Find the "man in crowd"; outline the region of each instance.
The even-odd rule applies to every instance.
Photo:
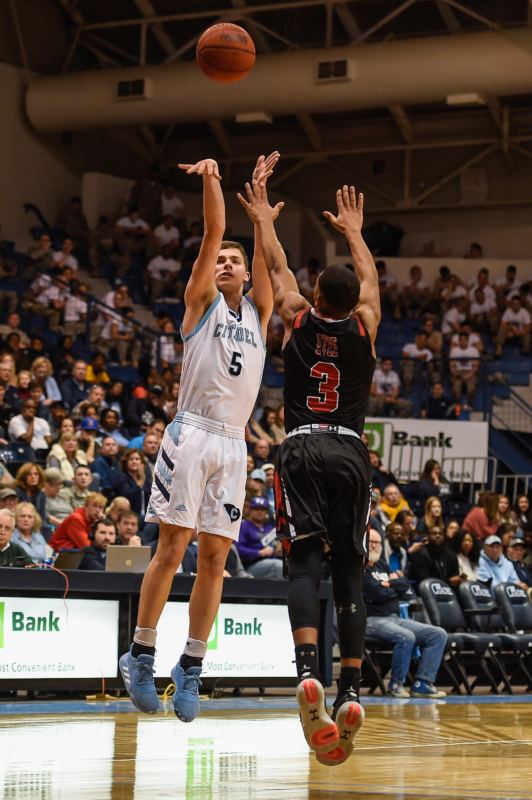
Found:
[[[59,493],[64,483],[64,476],[58,468],[51,467],[45,470],[45,481],[43,489],[47,497],[46,502],[46,506],[45,523],[57,528],[73,511],[73,508],[67,500],[61,497]]]
[[[387,691],[395,697],[407,697],[411,696],[435,698],[445,697],[446,693],[437,690],[434,685],[447,641],[447,634],[442,628],[407,619],[401,618],[399,601],[413,599],[410,583],[401,573],[393,570],[382,557],[382,547],[380,535],[375,530],[370,530],[369,539],[369,561],[362,575],[363,594],[367,613],[367,635],[382,641],[394,643],[391,671],[391,677]],[[416,645],[422,649],[422,655],[411,691],[405,688],[404,683],[407,676],[413,651]]]
[[[26,254],[36,266],[49,273],[54,268],[54,263],[52,243],[48,234],[42,234],[38,240],[29,247]],[[36,271],[32,270],[34,276]]]
[[[430,393],[427,402],[427,408],[422,410],[422,418],[438,420],[451,419],[455,419],[456,415],[455,406],[453,402],[445,393],[444,385],[440,380],[431,385]]]
[[[395,521],[395,518],[399,512],[405,510],[410,511],[408,503],[403,497],[397,485],[389,483],[386,487],[384,492],[384,496],[380,504],[380,508],[387,520],[387,525]]]
[[[429,364],[433,359],[432,351],[427,347],[427,333],[421,332],[416,338],[415,342],[404,345],[403,350],[403,356],[405,360],[402,365],[403,374],[405,386],[405,391],[409,394],[412,390],[412,381],[415,377],[419,377],[421,373],[421,366],[424,364]]]
[[[491,581],[490,587],[492,592],[495,587],[500,583],[508,582],[517,584],[526,590],[528,585],[519,579],[513,562],[503,555],[503,548],[502,541],[497,535],[490,535],[484,542],[484,548],[481,553],[479,561],[478,572],[478,580],[485,582]]]
[[[464,297],[460,297],[452,301],[452,307],[444,314],[441,327],[442,333],[445,341],[449,343],[454,334],[462,332],[462,325],[466,322],[467,314],[467,299]]]
[[[403,289],[400,294],[401,305],[406,313],[407,317],[420,317],[429,307],[432,300],[429,284],[422,279],[422,272],[420,266],[412,266],[410,270],[410,280],[405,284]]]
[[[13,488],[5,488],[0,489],[0,509],[6,509],[14,513],[18,504],[19,500],[18,496]]]
[[[57,277],[52,277],[52,285],[47,288],[38,295],[33,303],[29,303],[29,308],[32,314],[42,317],[47,319],[51,329],[57,328],[60,324],[61,316],[69,291],[64,284],[64,274],[63,272]]]
[[[163,215],[171,215],[173,219],[180,218],[180,220],[185,221],[186,219],[186,211],[184,202],[175,193],[175,189],[174,185],[169,183],[165,187],[161,199],[162,211]]]
[[[123,511],[120,515],[117,525],[117,543],[126,546],[141,546],[142,544],[141,538],[138,534],[138,517],[133,511]]]
[[[256,465],[258,469],[262,469],[263,464],[268,462],[271,457],[271,448],[269,443],[264,439],[260,439],[255,443],[254,450],[254,454]]]
[[[450,350],[450,370],[452,377],[452,385],[451,392],[453,400],[457,403],[460,403],[463,385],[466,387],[468,404],[472,406],[475,399],[479,368],[480,368],[480,356],[478,351],[475,347],[469,346],[469,335],[466,333],[461,333],[459,337],[459,346]]]
[[[86,465],[79,465],[75,468],[74,475],[74,485],[62,488],[60,492],[61,497],[69,503],[74,510],[85,505],[85,502],[88,495],[88,488],[92,482],[93,476],[90,468]]]
[[[171,244],[166,244],[161,247],[160,254],[151,260],[148,265],[144,277],[144,284],[150,288],[151,303],[155,303],[163,294],[167,297],[175,297],[177,280],[180,269],[180,265],[173,257],[173,248]]]
[[[85,403],[89,403],[94,406],[99,414],[103,408],[107,407],[107,403],[105,401],[105,390],[102,386],[96,385],[90,389],[88,397],[84,400],[76,404],[71,410],[71,414],[74,419],[78,421],[83,418],[83,412],[82,407]]]
[[[380,369],[375,370],[374,376],[371,388],[369,406],[369,416],[382,416],[387,414],[401,418],[405,418],[410,416],[412,409],[412,402],[400,397],[399,394],[401,383],[399,376],[392,368],[392,360],[388,358],[382,358]]]
[[[394,312],[394,319],[401,320],[401,312],[399,300],[398,285],[398,281],[395,275],[388,273],[385,261],[379,260],[375,265],[377,270],[381,305],[384,306],[392,307]]]
[[[162,438],[166,427],[163,420],[158,419],[154,419],[150,412],[145,412],[142,417],[141,422],[141,427],[144,432],[130,440],[127,446],[127,449],[136,448],[141,449],[143,445],[145,437],[149,434],[156,434],[161,440]]]
[[[144,252],[151,238],[152,234],[151,228],[144,219],[140,218],[138,206],[134,205],[129,206],[128,214],[118,220],[115,226],[116,231],[121,234],[123,239],[125,248],[128,253]]]
[[[90,537],[91,543],[83,548],[84,552],[83,558],[78,569],[83,570],[104,571],[105,569],[107,546],[115,544],[116,536],[116,531],[114,523],[111,519],[105,518],[96,522],[91,530]]]
[[[171,248],[171,256],[178,248],[180,235],[179,231],[174,224],[174,218],[172,214],[164,214],[162,223],[157,226],[154,231],[155,244],[160,251],[161,249],[168,244]]]
[[[153,432],[145,436],[141,449],[152,474],[155,472],[155,464],[161,443],[161,438],[157,433]]]
[[[77,244],[84,240],[88,239],[90,234],[87,220],[82,210],[82,203],[80,197],[73,197],[70,202],[59,214],[56,220],[55,227],[71,239]]]
[[[12,418],[8,426],[8,433],[10,441],[22,443],[31,446],[36,453],[37,457],[42,455],[46,458],[52,439],[49,425],[47,421],[41,418],[37,417],[37,403],[31,399],[27,399],[22,404],[21,413]]]
[[[475,298],[470,307],[469,312],[469,320],[473,329],[477,332],[488,332],[493,336],[497,333],[499,325],[499,314],[495,301],[486,296],[485,289],[477,288],[475,291]]]
[[[518,578],[520,582],[526,584],[527,587],[532,587],[532,575],[529,570],[524,564],[525,551],[525,545],[523,539],[515,538],[509,543],[507,550],[507,557],[512,563]]]
[[[21,345],[24,347],[29,347],[30,341],[27,333],[20,328],[20,315],[15,312],[8,315],[6,325],[0,325],[0,334],[5,340],[10,333],[18,333],[20,338]]]
[[[468,345],[476,348],[481,355],[484,351],[484,346],[482,338],[478,333],[473,331],[470,324],[467,323],[461,326],[461,331],[453,334],[450,344],[450,349],[452,349],[459,346],[459,341],[461,333],[467,333],[469,337]]]
[[[56,550],[88,547],[90,543],[88,536],[93,524],[98,520],[103,518],[106,499],[102,494],[93,492],[87,494],[84,506],[75,509],[57,528],[49,542],[50,546]]]
[[[496,348],[495,357],[499,359],[502,355],[502,349],[505,343],[509,340],[514,343],[520,345],[521,352],[524,356],[528,356],[530,352],[531,342],[531,316],[527,309],[523,307],[521,296],[514,296],[511,301],[509,308],[503,313],[499,332],[496,338]]]
[[[269,507],[267,499],[262,497],[254,497],[251,501],[250,506],[249,519],[241,521],[240,536],[236,545],[246,571],[257,578],[283,578],[282,548],[281,543],[277,540],[275,528],[266,523]]]
[[[494,286],[496,293],[498,307],[502,314],[508,304],[507,300],[510,295],[518,292],[523,282],[517,278],[517,268],[512,265],[507,267],[506,275],[496,280]]]
[[[101,444],[100,454],[91,465],[90,469],[92,473],[100,476],[100,488],[103,493],[107,494],[111,493],[113,481],[120,470],[119,445],[112,436],[105,436]]]
[[[389,566],[392,572],[397,572],[404,573],[408,558],[406,550],[402,545],[403,539],[403,529],[402,525],[396,522],[392,522],[386,528],[386,538],[384,544],[384,551],[382,556]],[[408,512],[405,510],[399,513],[407,514]]]
[[[33,561],[23,547],[15,543],[11,542],[15,527],[15,516],[13,512],[3,507],[0,511],[0,567],[16,560],[17,565],[24,566],[33,566]]]
[[[460,574],[457,556],[453,551],[444,545],[444,533],[440,527],[434,526],[428,531],[428,543],[420,547],[412,556],[409,577],[410,581],[417,585],[423,580],[430,578],[441,579],[454,588],[458,588],[464,580],[467,580],[467,576]]]
[[[395,524],[401,526],[401,545],[410,555],[412,552],[410,542],[414,535],[415,525],[416,520],[413,512],[407,510],[403,510],[396,515]]]

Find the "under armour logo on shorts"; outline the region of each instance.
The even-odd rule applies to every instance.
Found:
[[[224,508],[228,514],[230,519],[232,523],[236,522],[240,518],[241,514],[240,510],[232,504],[228,503],[224,504]]]

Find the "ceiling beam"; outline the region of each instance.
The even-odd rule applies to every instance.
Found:
[[[167,33],[160,22],[149,23],[152,31],[164,52],[166,56],[170,56],[174,54],[176,49],[172,40]],[[150,0],[134,0],[135,4],[145,19],[150,19],[156,17],[156,12]]]
[[[388,107],[390,112],[406,143],[410,144],[413,142],[414,136],[412,126],[404,109],[400,104],[393,104]]]
[[[213,120],[208,122],[209,127],[213,135],[224,153],[228,157],[232,157],[234,154],[233,146],[223,124],[220,120]]]
[[[458,176],[463,172],[486,158],[489,155],[497,149],[497,144],[492,144],[480,153],[469,159],[459,167],[451,172],[429,187],[413,199],[413,204],[417,205],[425,198],[429,196]]]
[[[309,155],[296,162],[294,165],[275,177],[273,180],[269,179],[268,185],[270,189],[282,183],[294,174],[306,167],[320,162],[322,159],[313,155]]]
[[[298,120],[306,135],[312,147],[317,151],[321,151],[323,146],[321,136],[317,127],[310,115],[311,114],[304,113],[297,116]]]
[[[360,185],[361,184],[392,204],[393,205],[397,205],[398,199],[388,194],[364,178],[341,165],[337,164],[329,159],[327,159],[325,163],[331,167],[354,180],[356,184]]]
[[[445,3],[459,10],[490,28],[496,30],[500,27],[491,20],[481,15],[469,8],[463,5],[455,0],[441,0]]]
[[[352,44],[360,44],[389,22],[398,16],[418,0],[406,0],[403,3],[359,36]]]
[[[438,9],[450,33],[454,35],[462,33],[462,28],[455,15],[451,7],[443,0],[435,0]]]
[[[508,105],[505,105],[502,110],[502,152],[510,173],[514,178],[518,175],[510,152],[510,117]]]
[[[346,2],[339,2],[334,5],[334,9],[343,26],[352,42],[356,41],[362,34],[357,22],[348,5]]]
[[[268,53],[272,51],[264,32],[249,19],[247,23],[249,30],[258,51],[262,53]],[[231,4],[234,8],[241,9],[246,8],[247,5],[246,0],[230,0]]]

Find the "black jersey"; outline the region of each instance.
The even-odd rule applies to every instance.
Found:
[[[322,424],[339,425],[350,429],[361,435],[375,367],[370,338],[359,317],[354,315],[342,320],[336,320],[324,317],[314,309],[306,309],[296,316],[291,337],[283,351],[285,370],[284,399],[285,409],[285,426],[287,433],[298,427],[309,424]]]

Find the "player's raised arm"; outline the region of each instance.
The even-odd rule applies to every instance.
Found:
[[[343,189],[338,190],[337,195],[338,214],[336,217],[331,213],[325,210],[324,215],[334,227],[346,236],[353,258],[356,274],[360,281],[361,287],[359,304],[355,310],[365,324],[372,342],[376,339],[377,330],[381,317],[381,312],[378,277],[373,258],[362,237],[363,211],[363,194],[359,192],[358,201],[355,188],[344,185]]]
[[[215,282],[215,270],[225,229],[225,205],[220,183],[221,179],[216,161],[207,158],[194,165],[180,163],[179,167],[186,170],[188,174],[196,173],[203,176],[204,192],[204,219],[205,229],[202,243],[198,257],[193,267],[191,276],[185,291],[186,310],[183,325],[183,331],[186,336],[194,329],[219,294]]]
[[[285,254],[275,232],[274,222],[285,203],[280,202],[273,208],[269,204],[266,189],[263,182],[253,181],[253,188],[246,183],[247,202],[239,193],[238,197],[251,219],[258,228],[261,247],[268,271],[273,291],[273,296],[275,307],[283,322],[287,335],[291,333],[294,316],[302,309],[309,307],[309,303],[300,295],[295,277],[288,267]]]
[[[273,291],[268,271],[261,248],[258,226],[254,223],[254,255],[252,267],[252,288],[248,294],[255,304],[258,312],[264,339],[266,340],[267,325],[273,309]],[[267,179],[272,173],[274,167],[281,155],[276,151],[267,158],[260,156],[253,174],[253,180],[266,184]]]

